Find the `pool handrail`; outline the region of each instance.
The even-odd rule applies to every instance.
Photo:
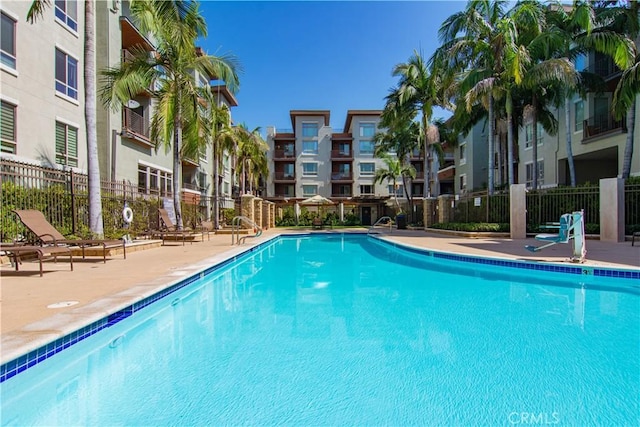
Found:
[[[236,244],[241,245],[240,244],[244,243],[247,238],[255,238],[260,236],[263,231],[261,227],[248,217],[244,216],[236,216],[231,220],[232,230],[232,245]],[[255,233],[254,235],[249,235],[240,237],[240,226],[243,221],[247,223],[254,229]]]
[[[393,219],[389,216],[382,216],[370,227],[367,233],[368,234],[370,234],[375,227],[383,222],[383,220],[386,220],[385,225],[384,223],[385,227],[388,223],[389,229],[391,232],[393,225]]]

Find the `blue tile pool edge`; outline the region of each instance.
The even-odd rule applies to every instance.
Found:
[[[60,337],[49,343],[27,352],[23,355],[8,361],[0,366],[0,383],[1,383],[51,357],[63,350],[127,318],[138,311],[194,282],[202,277],[206,276],[251,253],[263,249],[272,244],[283,235],[277,234],[258,244],[198,270],[188,277],[169,282],[166,287],[142,299],[112,313],[77,330]],[[298,234],[291,237],[300,237]]]
[[[608,268],[580,265],[565,265],[555,262],[540,262],[529,260],[516,260],[505,258],[495,258],[482,256],[468,255],[462,255],[451,252],[437,251],[430,249],[418,247],[402,243],[390,241],[382,238],[376,235],[368,235],[382,243],[408,251],[413,253],[425,255],[448,260],[466,262],[479,264],[521,269],[563,273],[579,275],[591,275],[597,277],[615,278],[640,280],[640,270]]]
[[[209,266],[201,268],[188,277],[171,282],[164,288],[159,291],[86,326],[68,334],[5,363],[0,366],[0,383],[5,381],[84,339],[127,318],[136,312],[158,300],[229,264],[251,253],[264,248],[283,238],[297,238],[303,236],[325,236],[329,234],[296,233],[294,234],[277,234],[267,240]],[[367,235],[380,243],[418,254],[449,260],[504,267],[581,275],[590,274],[596,276],[613,278],[640,279],[640,270],[611,269],[583,266],[567,266],[554,263],[539,263],[526,260],[515,260],[465,255],[422,248],[391,241],[363,232],[347,233],[353,235]]]

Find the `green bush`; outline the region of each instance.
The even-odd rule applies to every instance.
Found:
[[[511,226],[507,223],[440,223],[436,224],[433,224],[430,228],[440,229],[445,230],[460,231],[469,232],[509,232]]]

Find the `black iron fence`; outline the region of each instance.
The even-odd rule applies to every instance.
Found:
[[[460,195],[454,203],[453,222],[468,223],[474,222],[481,223],[509,223],[509,196],[508,192],[498,192],[491,196],[486,191],[467,193]]]
[[[89,234],[88,219],[88,176],[68,170],[44,167],[0,158],[0,182],[2,186],[2,202],[0,206],[0,241],[10,241],[23,236],[28,238],[28,232],[12,212],[16,209],[36,209],[42,211],[47,219],[62,233],[66,235],[85,236]],[[137,185],[126,181],[111,181],[101,180],[102,211],[105,236],[109,238],[120,238],[125,234],[134,234],[158,228],[158,208],[169,202],[158,195],[141,192]],[[184,196],[181,205],[184,226],[196,227],[202,220],[209,219],[213,208],[213,197],[190,194],[188,198]],[[123,217],[124,203],[131,208],[134,214],[131,224],[126,224]]]
[[[526,196],[527,224],[527,232],[539,232],[542,226],[550,222],[557,222],[561,214],[584,209],[586,232],[592,234],[600,234],[600,190],[599,185],[586,185],[573,188],[569,187],[560,187],[528,192]],[[508,192],[499,192],[491,196],[484,191],[464,194],[460,196],[455,200],[453,212],[453,222],[462,223],[497,223],[508,224],[510,220],[510,201]],[[625,184],[624,204],[625,218],[625,233],[630,234],[640,230],[640,183],[630,181]]]

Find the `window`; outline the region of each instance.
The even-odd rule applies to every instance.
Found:
[[[360,125],[360,137],[370,138],[374,138],[373,137],[375,133],[376,125],[373,123],[363,123],[361,124]]]
[[[9,68],[16,69],[16,56],[15,35],[16,21],[4,13],[1,13],[0,34],[0,62]]]
[[[74,99],[78,99],[77,75],[78,71],[78,64],[77,60],[58,49],[56,49],[55,67],[56,91]]]
[[[78,135],[78,129],[76,128],[60,122],[56,122],[55,144],[56,152],[56,163],[62,165],[77,167],[78,165],[77,139]]]
[[[374,153],[374,149],[375,147],[373,141],[369,140],[363,140],[359,141],[359,148],[360,154],[372,154]]]
[[[230,170],[230,158],[229,154],[224,154],[223,157],[223,166],[226,172]]]
[[[350,154],[350,144],[346,143],[340,143],[338,149],[339,154],[343,156],[349,156]]]
[[[373,176],[375,173],[375,163],[360,163],[360,176]]]
[[[317,154],[318,152],[318,142],[316,141],[303,141],[303,154]]]
[[[16,106],[2,100],[1,105],[0,125],[1,145],[1,152],[16,154]]]
[[[403,184],[396,184],[397,188],[395,194],[397,196],[402,196],[404,193],[404,188]],[[390,195],[394,195],[393,186],[393,184],[389,184],[388,187],[389,196]]]
[[[526,185],[531,187],[533,183],[533,163],[531,162],[526,164]],[[537,185],[544,185],[544,161],[539,159],[537,163],[538,167],[538,180]]]
[[[525,148],[529,148],[532,146],[533,136],[533,128],[532,124],[527,124],[525,127]],[[538,121],[537,126],[537,144],[542,146],[544,135],[544,130],[541,124]]]
[[[231,193],[230,188],[230,183],[226,181],[223,184],[223,195],[227,197],[229,197]]]
[[[581,72],[579,71],[583,71],[587,68],[586,65],[586,57],[584,54],[580,54],[574,58],[574,66],[576,71]]]
[[[293,178],[294,176],[294,164],[292,163],[285,163],[283,166],[283,177],[286,178]]]
[[[373,195],[374,193],[373,185],[360,185],[360,194],[363,195]]]
[[[574,128],[575,132],[583,130],[584,114],[584,100],[580,100],[574,103]]]
[[[340,197],[344,197],[351,196],[351,186],[349,185],[338,185],[333,187],[333,195],[339,196]]]
[[[148,194],[157,194],[163,196],[170,196],[172,193],[172,173],[149,166],[140,164],[138,166],[138,188],[141,193]],[[228,183],[225,181],[225,194],[228,194]]]
[[[467,185],[467,181],[466,174],[463,174],[459,176],[459,179],[460,191],[466,191]]]
[[[317,176],[318,172],[318,164],[314,162],[313,163],[309,162],[308,163],[304,163],[302,164],[303,168],[303,176]]]
[[[461,143],[459,147],[460,159],[460,165],[462,165],[466,164],[466,143]]]
[[[302,126],[302,134],[303,138],[310,138],[317,137],[318,135],[318,124],[316,123],[303,123]]]
[[[55,17],[65,25],[74,31],[77,31],[77,0],[55,0]]]
[[[316,185],[303,185],[303,196],[306,197],[317,195],[318,186]]]

